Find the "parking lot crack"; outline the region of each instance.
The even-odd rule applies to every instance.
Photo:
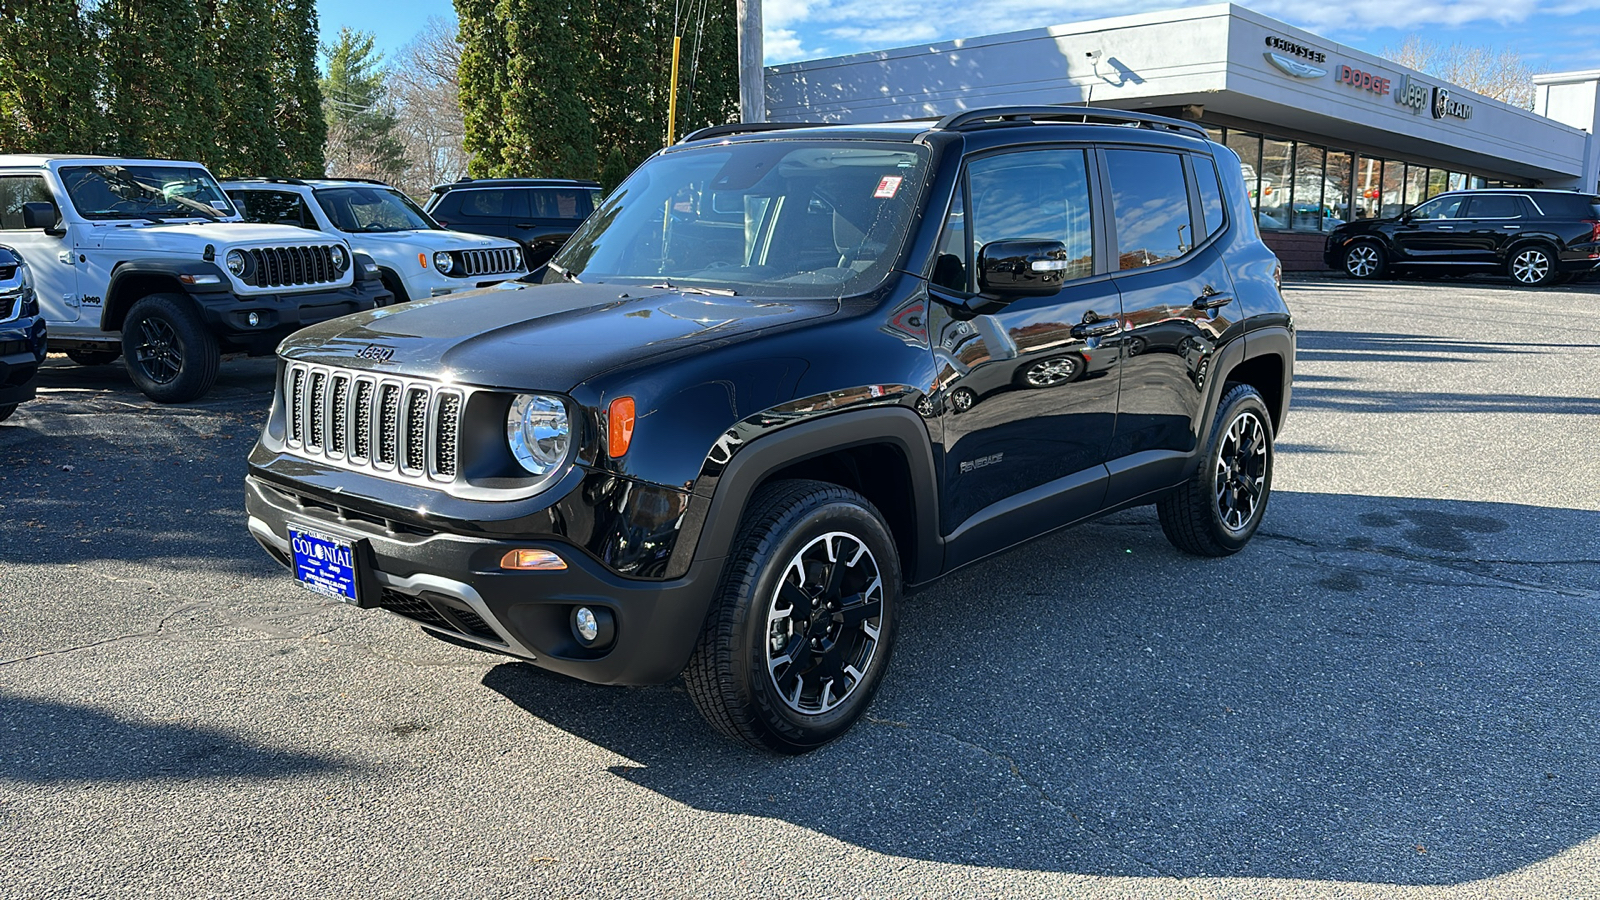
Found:
[[[160,637],[164,635],[169,622],[178,616],[202,605],[191,603],[180,606],[161,618],[154,627],[141,631],[127,633],[71,646],[40,651],[26,655],[4,659],[0,659],[0,667],[34,660],[74,653],[94,648],[136,639]]]

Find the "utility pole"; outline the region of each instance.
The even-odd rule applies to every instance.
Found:
[[[764,98],[764,55],[761,6],[761,0],[737,0],[737,17],[741,121],[751,123],[766,121],[766,110]]]

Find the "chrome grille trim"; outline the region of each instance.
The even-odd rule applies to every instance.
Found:
[[[252,248],[243,250],[253,264],[241,281],[256,287],[280,287],[337,283],[343,275],[332,263],[332,244],[287,247]]]
[[[486,275],[508,274],[518,271],[521,266],[521,250],[514,248],[495,248],[458,251],[461,260],[463,276],[474,277]]]
[[[470,389],[451,387],[420,379],[392,377],[301,363],[289,363],[284,379],[286,442],[291,451],[300,456],[407,482],[455,484],[459,476],[460,426]]]

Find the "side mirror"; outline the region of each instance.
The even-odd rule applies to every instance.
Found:
[[[27,229],[40,229],[53,236],[59,236],[65,234],[65,229],[61,224],[61,219],[54,205],[48,202],[39,201],[23,203],[22,208],[23,227]]]
[[[1002,297],[1043,296],[1057,293],[1065,279],[1065,272],[1074,265],[1064,244],[1058,241],[1038,240],[1003,240],[985,244],[979,252],[977,264],[980,291]]]

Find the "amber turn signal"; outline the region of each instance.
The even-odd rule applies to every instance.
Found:
[[[420,266],[425,269],[428,268],[428,259],[426,253],[419,253],[418,256]]]
[[[510,570],[537,571],[546,571],[565,570],[568,566],[557,554],[551,551],[539,549],[516,549],[506,553],[500,562],[501,568]]]
[[[634,399],[630,397],[620,397],[612,400],[608,410],[608,435],[607,444],[609,456],[618,459],[627,453],[634,431],[636,407]]]

